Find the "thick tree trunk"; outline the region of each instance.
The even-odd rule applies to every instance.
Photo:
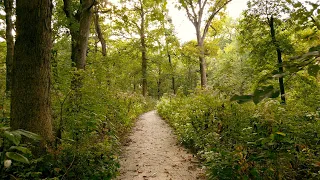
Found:
[[[13,129],[24,129],[39,134],[47,141],[52,141],[53,137],[51,119],[50,94],[50,65],[52,41],[51,19],[52,13],[52,4],[51,0],[35,0],[31,1],[21,0],[16,0],[16,40],[13,67],[12,92],[11,99],[11,119],[10,124]]]
[[[76,14],[74,15],[73,16],[73,11],[71,5],[71,1],[69,0],[64,0],[64,11],[69,21],[69,28],[72,38],[72,52],[71,57],[73,64],[78,70],[81,69],[85,69],[86,61],[87,49],[88,45],[88,41],[92,16],[93,15],[92,8],[95,4],[95,0],[82,0],[80,9],[78,9]]]
[[[93,14],[92,9],[95,4],[95,0],[84,0],[80,1],[80,8],[76,10],[76,14],[72,13],[75,11],[72,7],[70,0],[64,0],[64,10],[65,14],[69,21],[69,28],[71,36],[71,55],[72,65],[78,70],[84,70],[86,65],[86,61],[88,45],[88,41],[90,30],[91,21]],[[75,104],[79,104],[81,97],[80,89],[82,86],[82,77],[80,77],[79,73],[75,72],[74,76],[71,82],[71,88],[76,91],[73,100],[79,102]]]
[[[141,25],[140,34],[141,44],[142,62],[142,94],[145,98],[147,94],[147,59],[146,50],[145,33],[145,16],[142,5],[141,6]]]
[[[6,43],[7,47],[6,60],[6,91],[10,91],[11,90],[12,78],[12,68],[14,52],[14,38],[12,34],[13,28],[12,16],[13,14],[13,0],[4,0],[5,9],[6,15]]]
[[[281,50],[279,45],[276,39],[274,24],[274,19],[272,15],[269,22],[271,37],[272,37],[272,41],[276,48],[277,54],[278,63],[279,69],[279,74],[283,74],[284,72],[284,70],[282,64],[282,59]],[[284,82],[283,77],[279,77],[279,82],[281,97],[281,103],[284,104],[286,103],[285,92]]]
[[[76,64],[77,69],[85,69],[88,44],[88,40],[90,31],[91,19],[93,14],[92,12],[92,8],[94,1],[95,0],[83,0],[81,5],[79,26],[79,30],[76,32],[78,35],[76,40],[76,44],[74,58],[73,60]]]

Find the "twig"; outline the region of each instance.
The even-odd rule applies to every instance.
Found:
[[[62,177],[61,180],[63,180],[66,175],[73,164],[75,159],[75,155],[74,153],[73,159],[71,163],[67,169],[65,173]]]

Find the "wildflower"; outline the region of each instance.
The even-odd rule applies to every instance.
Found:
[[[11,160],[5,160],[4,162],[4,166],[5,168],[9,168],[11,166],[12,162]]]

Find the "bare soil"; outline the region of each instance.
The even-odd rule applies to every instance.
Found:
[[[142,115],[137,122],[125,146],[123,155],[120,159],[121,168],[120,169],[120,176],[116,179],[121,180],[147,180],[151,179],[166,180],[186,180],[205,179],[204,170],[201,169],[197,160],[182,147],[177,142],[176,136],[174,135],[172,130],[156,113],[156,111],[152,111]]]

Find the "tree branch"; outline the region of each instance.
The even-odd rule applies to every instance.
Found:
[[[191,14],[187,6],[183,6],[185,9],[187,13],[188,18],[194,25],[196,22],[196,17]]]
[[[197,16],[197,15],[195,11],[195,9],[193,5],[192,0],[189,0],[188,2],[191,7],[193,14],[195,20]]]
[[[229,3],[233,0],[228,0],[225,2],[219,7],[214,11],[212,13],[208,19],[205,26],[201,39],[202,39],[203,42],[205,38],[210,26],[213,19],[216,15],[217,14]],[[219,3],[222,1],[220,0],[218,3]]]
[[[99,22],[99,15],[97,12],[95,15],[94,24],[95,22],[95,27],[97,35],[102,47],[102,55],[105,56],[106,56],[106,43],[104,38],[103,37],[103,36]],[[96,11],[98,11],[98,6],[96,6]]]

